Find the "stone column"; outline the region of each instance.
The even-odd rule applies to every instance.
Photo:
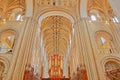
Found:
[[[63,76],[66,76],[64,77],[68,78],[68,63],[66,57],[64,57],[64,61],[63,68]]]
[[[78,35],[78,37],[77,37],[79,45],[81,45],[80,49],[81,48],[80,50],[82,50],[78,52],[82,55],[81,56],[82,60],[81,65],[85,65],[86,70],[87,72],[88,80],[98,80],[98,75],[96,69],[97,71],[96,67],[95,63],[96,65],[94,58],[94,52],[93,52],[91,43],[90,36],[88,30],[88,26],[86,22],[86,19],[79,19],[79,22],[78,20],[79,23],[75,23],[78,25],[75,26],[77,31],[76,31]]]
[[[25,0],[26,4],[26,15],[25,13],[26,17],[32,17],[33,13],[33,0]]]
[[[81,0],[80,3],[80,9],[81,17],[86,18],[87,16],[87,4],[88,0]]]
[[[17,64],[14,72],[15,74],[14,73],[15,77],[14,75],[13,79],[17,79],[18,77],[18,80],[22,80],[23,78],[25,68],[27,60],[27,58],[28,58],[31,53],[32,55],[32,49],[33,51],[32,47],[33,48],[32,44],[33,45],[34,38],[36,31],[36,26],[34,26],[34,23],[32,24],[29,23],[28,26],[25,27],[28,27],[25,32],[24,38],[23,39],[23,43],[21,48],[20,51]],[[32,22],[31,20],[30,22]],[[18,73],[19,71],[19,75]]]
[[[40,48],[41,46],[41,51],[42,55],[41,53],[43,64],[43,73],[42,78],[48,78],[49,77],[48,70],[49,69],[48,66],[49,66],[48,63],[48,59],[47,55],[45,51],[45,49],[43,45],[44,41],[43,43],[43,36],[41,32],[41,41]]]
[[[11,67],[10,65],[9,72],[7,74],[6,80],[13,80],[11,79],[13,74],[13,73],[16,63],[18,56],[19,50],[21,46],[22,40],[26,27],[27,23],[29,22],[28,19],[25,19],[24,23],[22,27],[22,29],[17,40],[15,47],[16,47],[14,53],[13,54],[13,58],[11,62]]]
[[[48,59],[47,58],[46,53],[44,53],[43,60],[44,61],[43,64],[44,68],[43,69],[43,78],[49,78],[48,69],[48,65],[49,67],[48,63]],[[45,51],[44,50],[44,52],[45,52]]]
[[[69,42],[68,47],[66,53],[65,57],[64,55],[64,59],[63,62],[64,60],[63,65],[63,77],[64,75],[67,79],[69,77],[68,72],[68,62],[70,55],[71,42]],[[71,34],[72,34],[72,33],[71,32]]]
[[[29,21],[24,23],[26,23],[26,25],[22,27],[25,27],[22,32],[23,36],[21,39],[21,45],[20,43],[18,50],[17,48],[16,53],[13,54],[16,54],[15,59],[12,60],[14,60],[12,65],[10,66],[12,67],[11,72],[9,75],[8,79],[6,80],[23,80],[24,71],[26,66],[27,61],[29,54],[32,54],[32,49],[33,45],[32,47],[33,43],[36,30],[36,28],[33,21],[30,19],[27,20]],[[31,24],[32,23],[34,24]],[[19,42],[18,43],[19,45]]]

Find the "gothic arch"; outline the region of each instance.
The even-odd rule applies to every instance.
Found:
[[[68,30],[67,33],[73,33],[72,29],[74,24],[74,20],[72,16],[71,15],[61,11],[51,11],[43,14],[42,14],[38,20],[38,25],[42,28],[43,25],[42,24],[43,21],[48,18],[49,19],[51,19],[51,15],[53,17],[59,17],[57,18],[61,17],[62,20],[63,18],[62,22],[66,23],[63,21],[67,21],[67,23],[68,24],[63,24],[67,26],[67,27],[63,26],[66,30]],[[67,39],[68,40],[68,36],[64,37],[62,34],[61,37],[63,36],[62,41]],[[70,27],[68,27],[69,23],[68,25],[69,22],[70,24]],[[63,29],[60,31],[64,32],[63,31],[61,31],[65,29],[61,28],[63,27],[60,28]],[[51,23],[51,20],[48,21]],[[68,29],[70,28],[71,26],[71,30]],[[48,51],[47,53],[49,53]],[[46,22],[46,21],[45,20],[45,22]],[[44,26],[44,28],[45,28],[45,27]],[[47,28],[48,30],[48,27]],[[44,29],[43,28],[43,30],[44,30]],[[50,29],[49,28],[49,30],[50,30]],[[42,32],[43,32],[43,31],[42,30]],[[69,32],[70,31],[72,32]],[[41,32],[41,34],[42,34],[42,33]],[[64,34],[65,34],[66,33],[64,33]],[[49,40],[50,42],[50,39]],[[66,41],[65,40],[65,42],[66,42]],[[67,41],[67,42],[68,42],[69,41]]]
[[[50,16],[61,16],[65,17],[71,21],[72,23],[72,28],[75,22],[74,18],[72,18],[74,17],[69,14],[65,12],[61,11],[48,11],[50,12],[43,13],[43,14],[39,16],[38,21],[38,23],[41,27],[42,20]]]
[[[73,16],[72,16],[69,14],[65,12],[61,11],[49,11],[51,12],[47,12],[43,14],[41,13],[43,15],[39,15],[40,17],[38,19],[38,25],[36,25],[40,28],[42,34],[42,30],[43,29],[43,31],[45,31],[48,42],[47,40],[47,44],[48,43],[46,47],[47,47],[46,52],[47,53],[58,52],[58,50],[57,52],[58,48],[61,48],[61,50],[59,49],[60,56],[61,55],[63,54],[60,53],[64,53],[63,55],[66,55],[68,54],[65,54],[67,52],[65,52],[67,47],[66,46],[68,45],[64,46],[63,47],[64,42],[65,44],[67,40],[68,43],[69,41],[70,36],[64,34],[66,34],[66,33],[70,35],[73,33],[72,27],[73,29],[74,27],[73,26],[75,21],[74,20]],[[51,30],[47,30],[46,31],[46,27],[48,28],[47,29],[49,29],[50,25],[49,26],[45,26],[43,24],[44,22],[50,24],[48,23],[54,24],[53,21],[52,23],[50,19],[52,18],[53,20],[53,17],[55,21],[57,17],[57,20],[61,20],[60,21],[63,25],[62,27],[61,23],[59,28],[63,29],[61,30],[60,31],[60,36],[56,38],[60,38],[58,39],[63,41],[63,43],[61,43],[57,46],[60,46],[56,48],[54,45],[51,50],[51,47],[48,46],[52,44],[48,44],[50,43],[54,44],[54,41],[53,43],[52,39],[53,38],[49,39],[49,36],[47,36],[48,35],[50,35],[49,31]],[[65,32],[64,29],[68,31]],[[59,35],[57,34],[52,34],[55,35]],[[61,33],[64,32],[63,34]],[[44,55],[46,54],[41,54]],[[45,28],[42,28],[42,27],[43,27]],[[52,33],[54,33],[53,31]],[[45,38],[44,40],[46,40]],[[68,24],[65,24],[66,23]],[[56,41],[57,43],[57,40]]]

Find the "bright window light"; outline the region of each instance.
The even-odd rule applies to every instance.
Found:
[[[115,22],[119,23],[120,22],[118,18],[116,16],[113,18],[113,22]]]
[[[97,19],[95,15],[91,15],[91,19],[92,21],[96,21]]]
[[[13,38],[13,36],[8,36],[7,38],[11,41]]]
[[[100,38],[100,39],[103,45],[106,41],[105,38],[101,37]]]
[[[116,22],[114,18],[113,17],[113,22]]]
[[[22,21],[23,20],[21,14],[18,14],[17,18],[15,19],[18,21]]]

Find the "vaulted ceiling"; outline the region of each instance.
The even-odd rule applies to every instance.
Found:
[[[58,54],[64,56],[67,50],[69,43],[72,29],[72,25],[70,20],[62,16],[52,16],[45,18],[42,22],[41,29],[43,37],[44,46],[47,54],[49,56],[54,54]]]
[[[72,25],[70,21],[66,18],[62,16],[51,16],[46,18],[42,21],[42,25],[41,29],[43,37],[44,45],[45,49],[47,54],[50,55],[57,53],[61,55],[64,55],[66,53],[68,45],[69,45],[70,38],[72,29]],[[2,18],[6,18],[10,17],[10,14],[14,13],[18,13],[20,11],[20,7],[22,10],[24,14],[25,12],[25,0],[0,0],[0,19]],[[87,6],[88,13],[93,9],[97,10],[103,13],[109,13],[114,14],[111,12],[113,12],[108,2],[108,0],[88,0],[88,6],[87,4],[88,8]],[[68,7],[75,7],[75,5],[79,5],[78,0],[51,0],[53,1],[49,0],[37,0],[40,5],[46,6],[46,5],[50,7],[50,5],[60,7],[62,6],[62,8],[65,7],[65,8]],[[16,8],[18,9],[15,9]]]

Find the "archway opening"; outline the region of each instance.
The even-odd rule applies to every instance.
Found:
[[[107,80],[119,80],[120,78],[120,64],[119,64],[116,62],[112,61],[108,61],[105,65],[105,69],[107,77]]]
[[[63,59],[65,56],[67,51],[68,45],[69,47],[70,38],[72,31],[72,24],[70,20],[62,16],[58,16],[59,15],[55,16],[51,16],[47,17],[44,19],[43,20],[41,24],[41,33],[43,37],[43,43],[45,50],[46,53],[43,54],[47,54],[49,70],[49,76],[52,77],[63,77]]]

